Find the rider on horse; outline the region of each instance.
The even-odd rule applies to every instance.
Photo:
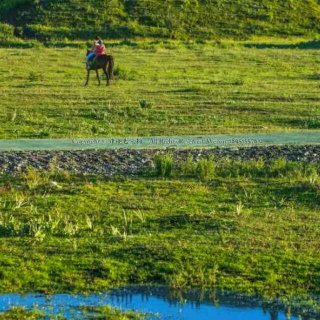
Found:
[[[90,69],[92,61],[97,57],[106,54],[106,48],[103,42],[100,37],[96,37],[95,41],[94,42],[93,48],[91,49],[91,53],[87,55],[87,68]]]

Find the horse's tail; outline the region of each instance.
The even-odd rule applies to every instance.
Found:
[[[114,79],[114,59],[112,55],[110,55],[110,61],[109,59],[108,69],[109,79]]]

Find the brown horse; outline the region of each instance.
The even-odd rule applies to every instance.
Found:
[[[96,72],[97,77],[99,85],[100,85],[100,79],[98,71],[99,69],[103,69],[107,79],[107,81],[106,85],[108,86],[111,79],[113,79],[114,75],[113,76],[114,68],[114,60],[112,55],[100,55],[93,60],[90,66],[90,69],[87,69],[87,80],[85,86],[88,85],[90,73],[91,70],[95,70]],[[92,51],[87,50],[87,56]],[[107,72],[107,68],[108,66],[108,70]]]

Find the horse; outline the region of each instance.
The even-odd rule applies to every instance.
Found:
[[[97,79],[100,86],[100,79],[98,71],[99,69],[103,69],[107,79],[107,83],[106,84],[108,87],[110,80],[114,78],[114,60],[113,56],[109,54],[110,55],[101,55],[95,58],[94,59],[91,64],[90,69],[87,69],[87,80],[85,86],[87,86],[89,81],[90,72],[91,70],[95,70],[96,71]],[[87,49],[87,57],[91,51]],[[107,72],[107,68],[108,66],[108,70]]]

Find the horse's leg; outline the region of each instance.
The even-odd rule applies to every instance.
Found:
[[[90,71],[89,69],[87,72],[87,80],[85,86],[87,86],[89,81]]]
[[[99,85],[100,85],[100,79],[98,69],[96,69],[96,73]]]
[[[107,71],[106,70],[106,65],[105,67],[104,65],[103,70],[106,76],[107,80],[106,86],[107,85],[108,87],[109,83],[109,75]]]
[[[110,79],[114,79],[114,61],[113,56],[110,56],[110,58],[108,66],[108,71]]]

